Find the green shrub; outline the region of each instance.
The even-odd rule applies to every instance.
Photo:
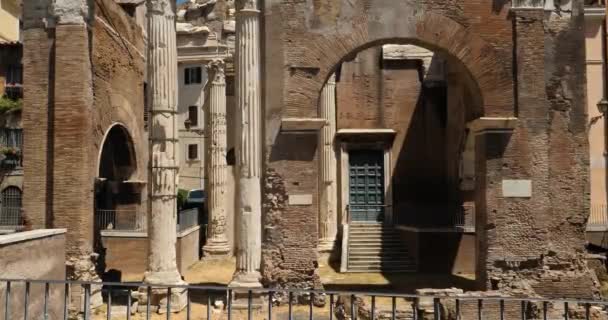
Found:
[[[188,190],[182,189],[178,189],[177,198],[177,203],[178,209],[181,209],[184,205],[186,202],[188,194]]]
[[[5,96],[1,97],[0,98],[0,113],[5,113],[11,111],[18,110],[22,108],[22,101],[21,99],[15,100],[8,98]]]

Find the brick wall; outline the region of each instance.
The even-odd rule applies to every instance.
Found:
[[[85,254],[92,249],[93,241],[93,190],[91,170],[93,158],[91,143],[93,125],[91,116],[93,108],[92,74],[89,54],[89,37],[86,25],[58,25],[55,30],[55,64],[61,68],[56,68],[54,80],[53,141],[52,167],[53,173],[52,205],[53,219],[53,226],[67,228],[67,249],[70,254]]]
[[[98,0],[95,4],[95,16],[90,18],[91,26],[57,24],[54,29],[44,29],[48,3],[41,1],[32,2],[24,8],[24,67],[25,96],[23,117],[24,135],[24,210],[30,224],[35,227],[46,226],[67,227],[67,248],[70,258],[88,260],[93,247],[94,179],[97,175],[99,153],[105,135],[112,125],[119,123],[127,128],[134,145],[137,170],[130,179],[147,181],[147,136],[144,130],[143,119],[144,46],[143,31],[114,1]],[[142,198],[146,197],[144,188]],[[145,201],[140,205],[145,208]]]
[[[49,74],[52,73],[53,62],[51,54],[53,45],[53,37],[55,31],[37,27],[30,27],[23,31],[24,54],[23,58],[24,70],[24,95],[22,116],[23,120],[23,138],[24,194],[23,209],[28,223],[37,228],[51,225],[46,216],[48,211],[50,186],[52,179],[49,179],[48,145],[50,140],[48,117],[50,108],[52,108],[52,94],[49,96],[53,84],[49,82]],[[23,10],[26,18],[31,11],[27,5]]]
[[[475,199],[478,215],[478,278],[483,289],[496,287],[507,292],[512,284],[523,283],[525,294],[546,293],[544,276],[562,284],[549,288],[557,292],[580,277],[591,279],[582,259],[583,222],[586,215],[587,179],[586,162],[587,143],[584,138],[584,52],[581,3],[575,4],[572,14],[544,16],[542,11],[508,15],[508,2],[426,0],[418,3],[375,0],[340,2],[326,0],[313,2],[266,3],[264,51],[267,55],[265,68],[266,166],[265,198],[281,199],[280,205],[265,208],[267,217],[265,245],[280,247],[288,241],[273,236],[287,232],[277,226],[297,225],[302,230],[314,230],[316,222],[313,217],[288,216],[292,209],[285,202],[287,189],[302,188],[316,183],[316,175],[303,177],[302,172],[315,172],[316,158],[310,155],[306,161],[281,156],[295,151],[293,140],[289,144],[278,130],[281,117],[315,117],[318,113],[319,94],[326,80],[341,62],[353,60],[358,51],[383,43],[412,41],[437,50],[464,70],[463,80],[471,90],[463,93],[461,105],[479,105],[460,117],[468,120],[480,117],[519,117],[518,125],[512,134],[487,134],[478,138],[476,165],[477,175],[477,191],[466,197]],[[503,198],[501,188],[503,179],[532,179],[533,198]],[[376,109],[359,110],[354,102],[352,119],[359,125],[374,128],[383,127]],[[351,92],[347,99],[369,99],[372,104],[377,101],[375,93]],[[297,266],[290,265],[288,272],[298,272],[298,266],[317,263],[307,252]],[[306,253],[312,245],[309,237],[303,236],[300,241]],[[589,291],[574,290],[577,296],[589,296]],[[311,143],[299,143],[299,149],[313,148]],[[312,207],[300,214],[317,216]],[[363,85],[373,88],[374,80],[370,78]],[[572,267],[577,272],[566,274],[563,269]],[[552,269],[541,277],[543,267]],[[514,62],[518,70],[511,70]]]
[[[57,280],[65,280],[66,273],[65,264],[66,257],[65,246],[65,230],[48,230],[36,230],[0,236],[0,267],[3,279]],[[24,318],[24,304],[25,286],[24,282],[12,282],[10,293],[8,319],[19,319]],[[48,301],[48,317],[54,319],[63,318],[64,284],[49,284]],[[43,315],[45,288],[43,283],[32,283],[30,287],[28,307],[27,307],[29,315]],[[5,319],[6,283],[3,282],[0,288],[0,297],[3,302],[0,306],[0,319]]]
[[[141,281],[142,277],[147,268],[149,244],[146,233],[130,232],[110,232],[102,234],[102,242],[104,247],[105,271],[113,270],[119,272],[121,279],[117,279],[111,280],[130,281]],[[176,254],[178,270],[183,275],[189,267],[199,260],[200,256],[200,248],[199,241],[201,228],[192,228],[179,234],[176,240]]]

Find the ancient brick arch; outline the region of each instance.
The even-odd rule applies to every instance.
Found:
[[[133,138],[127,127],[121,123],[113,123],[106,131],[102,141],[97,160],[97,172],[100,178],[105,175],[101,173],[108,164],[109,163],[104,164],[104,160],[110,160],[115,163],[119,162],[125,166],[129,167],[129,171],[123,173],[129,176],[127,178],[134,174],[137,169],[137,155],[134,146]]]
[[[318,59],[324,65],[320,69],[319,78],[323,80],[322,84],[334,73],[340,64],[359,52],[372,47],[387,44],[413,44],[442,54],[450,60],[464,67],[468,83],[478,99],[482,109],[480,115],[509,117],[514,115],[513,102],[513,85],[512,76],[502,61],[496,53],[494,47],[469,28],[465,27],[452,19],[436,13],[424,13],[407,20],[409,25],[379,33],[361,32],[351,35],[335,36],[330,40],[335,42],[331,47],[334,52]],[[325,38],[319,41],[324,42],[329,39]],[[319,94],[322,89],[322,85],[318,89]]]

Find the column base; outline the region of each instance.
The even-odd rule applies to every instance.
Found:
[[[229,256],[231,250],[229,245],[227,241],[211,241],[203,247],[203,255],[205,259],[209,259],[222,258]]]
[[[150,291],[150,296],[148,296],[148,291],[147,287],[139,287],[139,303],[138,311],[145,312],[149,298],[152,311],[159,313],[174,312],[179,312],[185,308],[187,303],[187,299],[186,288],[171,288],[170,297],[167,288],[156,288],[152,287]],[[174,269],[174,271],[150,272],[145,273],[143,282],[152,286],[155,285],[185,285],[186,283],[181,277],[178,271]],[[169,298],[170,300],[170,310],[167,309]]]
[[[249,305],[249,290],[263,287],[260,281],[261,277],[260,272],[245,273],[247,272],[237,272],[228,286],[232,291],[232,308],[237,309],[247,309]],[[263,307],[264,303],[261,293],[253,291],[251,295],[251,308],[258,309]]]

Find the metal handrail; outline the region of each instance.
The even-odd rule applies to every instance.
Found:
[[[351,209],[351,204],[346,204],[346,207],[347,223],[350,224],[352,223],[352,217],[350,207]],[[378,207],[387,208],[394,207],[391,205],[384,204],[382,205],[375,205],[371,204],[373,205],[355,205],[353,206],[362,207]]]
[[[92,319],[91,305],[92,295],[98,292],[107,294],[105,301],[101,300],[105,308],[100,308],[95,313],[96,319],[105,311],[107,320],[112,318],[113,296],[127,292],[126,315],[130,319],[133,298],[138,299],[141,295],[135,294],[140,291],[149,297],[153,291],[158,295],[165,289],[167,296],[171,296],[175,289],[181,289],[185,296],[185,305],[181,311],[172,308],[171,299],[165,304],[168,320],[173,312],[183,312],[186,319],[201,318],[205,311],[209,320],[212,310],[212,299],[225,299],[226,308],[218,311],[227,313],[227,319],[242,319],[253,320],[254,296],[261,297],[267,302],[268,320],[279,319],[279,314],[272,313],[274,306],[278,304],[275,299],[287,298],[288,319],[293,319],[293,305],[297,301],[308,300],[308,320],[318,319],[314,315],[315,299],[321,299],[326,302],[329,295],[329,319],[333,319],[333,312],[338,310],[347,311],[350,303],[350,311],[353,319],[368,315],[373,319],[382,312],[392,320],[396,320],[399,312],[412,312],[415,320],[423,312],[431,312],[434,319],[441,319],[444,312],[453,311],[456,319],[464,319],[463,315],[476,314],[480,319],[493,313],[503,319],[514,311],[521,312],[522,320],[535,303],[543,303],[535,306],[545,320],[551,312],[561,311],[567,320],[571,310],[584,312],[586,320],[591,319],[591,306],[601,306],[593,312],[601,312],[605,317],[608,301],[570,298],[562,299],[547,299],[538,297],[486,296],[452,293],[422,295],[385,292],[300,289],[294,288],[262,288],[192,285],[180,285],[135,283],[21,279],[0,279],[0,292],[3,292],[4,315],[5,319],[26,318],[37,311],[47,319],[49,314],[49,306],[63,311],[63,318],[68,319],[70,309],[75,309],[82,314],[85,320]],[[243,294],[242,302],[247,310],[246,314],[233,314],[235,293]],[[148,298],[146,304],[138,304],[149,320],[153,309]],[[78,291],[83,292],[84,304],[76,302],[70,298],[70,293]],[[207,299],[201,301],[192,300],[192,294],[202,290],[207,295]],[[377,298],[391,298],[392,305],[376,304]],[[367,304],[358,304],[364,299],[371,299],[371,307],[365,310]],[[192,308],[193,304],[206,305],[206,308]],[[34,290],[36,285],[44,286],[44,290]],[[499,303],[499,308],[492,308],[490,303]],[[350,301],[341,300],[340,297],[349,297]],[[11,309],[16,304],[20,309]],[[25,295],[19,289],[24,288]],[[81,286],[81,290],[74,289]]]
[[[200,290],[221,291],[229,290],[234,292],[249,291],[256,293],[279,292],[290,293],[305,293],[343,295],[366,295],[380,297],[415,298],[449,298],[461,300],[469,300],[476,301],[480,300],[495,301],[517,301],[540,302],[560,302],[585,303],[608,306],[608,300],[599,300],[572,298],[560,298],[554,299],[550,298],[534,297],[497,296],[495,295],[482,297],[471,295],[457,295],[453,296],[445,295],[426,295],[399,293],[384,291],[339,290],[304,289],[298,288],[265,288],[237,287],[210,285],[170,284],[152,284],[141,282],[107,282],[97,281],[63,280],[28,279],[18,278],[0,278],[0,284],[9,282],[13,283],[50,284],[66,284],[79,285],[102,286],[115,286],[137,288],[143,287],[160,288],[171,288]]]

